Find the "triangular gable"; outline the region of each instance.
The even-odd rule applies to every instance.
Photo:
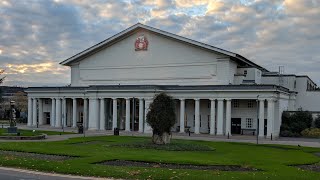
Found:
[[[105,40],[79,53],[61,62],[60,63],[60,64],[65,65],[69,65],[72,63],[82,59],[98,51],[124,37],[128,35],[136,30],[140,28],[150,31],[154,33],[162,35],[166,37],[172,38],[179,41],[210,50],[215,52],[223,54],[231,57],[232,60],[239,61],[250,66],[256,67],[257,68],[265,72],[269,72],[266,69],[258,65],[238,54],[218,48],[210,45],[193,40],[174,34],[158,29],[138,23]]]

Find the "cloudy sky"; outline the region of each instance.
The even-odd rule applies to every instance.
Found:
[[[200,0],[104,0],[11,0],[0,0],[0,68],[5,68],[7,78],[5,84],[23,86],[58,85],[68,84],[70,80],[69,68],[58,65],[58,63],[79,52],[138,22],[216,46],[242,55],[272,71],[277,71],[280,65],[285,65],[285,73],[296,73],[302,75],[309,75],[316,83],[320,84],[320,0]]]

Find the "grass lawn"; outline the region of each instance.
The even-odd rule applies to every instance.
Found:
[[[74,138],[69,140],[57,142],[10,142],[0,143],[0,150],[8,150],[49,154],[75,156],[80,156],[63,161],[43,160],[27,157],[21,157],[10,155],[0,155],[0,165],[5,166],[25,168],[43,171],[80,175],[108,177],[131,179],[320,179],[320,173],[298,169],[289,165],[316,163],[320,161],[320,157],[315,156],[313,153],[320,152],[320,149],[314,148],[272,145],[259,145],[240,143],[214,142],[178,140],[173,140],[173,145],[169,148],[150,149],[149,146],[144,147],[140,144],[148,144],[151,138],[143,137],[127,137],[105,136],[103,137],[88,137]],[[262,171],[246,172],[215,171],[211,170],[196,170],[174,169],[151,167],[129,167],[111,166],[95,164],[106,160],[128,160],[169,163],[191,164],[200,165],[238,165],[260,169]],[[196,148],[185,151],[173,151],[177,149],[173,146],[187,147],[188,145]],[[131,144],[139,144],[138,148]],[[203,147],[209,147],[209,151],[205,148],[202,150]]]
[[[18,132],[20,132],[20,136],[35,136],[43,134],[52,135],[60,135],[61,132],[61,135],[66,134],[75,134],[70,132],[65,132],[49,131],[43,131],[35,130],[35,132],[31,131],[33,130],[28,130],[18,129]],[[10,134],[7,134],[7,128],[0,128],[0,136],[7,136]]]

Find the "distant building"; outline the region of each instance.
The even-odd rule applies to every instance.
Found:
[[[209,133],[213,135],[225,135],[239,134],[243,130],[255,130],[259,121],[259,137],[278,137],[280,129],[282,111],[295,111],[301,109],[315,111],[320,111],[320,93],[316,89],[316,84],[307,76],[300,76],[278,72],[271,72],[259,65],[238,54],[141,24],[137,24],[79,53],[60,63],[65,66],[69,66],[71,70],[71,85],[67,87],[31,87],[27,89],[28,95],[28,126],[34,126],[38,124],[49,124],[53,127],[69,126],[76,127],[77,123],[82,123],[90,130],[102,130],[118,128],[128,131],[151,132],[151,128],[146,122],[146,116],[150,104],[154,95],[160,92],[165,92],[174,97],[177,103],[176,111],[177,119],[174,130],[184,132],[188,129],[196,134],[203,133]]]

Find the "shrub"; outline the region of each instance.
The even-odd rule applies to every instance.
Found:
[[[156,143],[156,138],[160,138],[159,143],[160,144],[167,143],[167,141],[170,141],[167,135],[170,134],[171,129],[174,125],[176,120],[175,107],[175,102],[172,97],[164,93],[159,93],[161,94],[156,95],[153,101],[150,105],[150,108],[148,113],[147,114],[147,123],[152,127],[153,131],[153,142]]]
[[[319,116],[315,119],[314,126],[315,124],[315,128],[320,128],[320,116]]]
[[[288,112],[283,112],[282,117],[282,124],[280,130],[280,134],[281,136],[290,137],[296,137],[301,136],[301,133],[303,130],[311,127],[313,118],[311,113],[307,111],[298,111],[296,112],[291,114]]]
[[[320,128],[308,128],[304,130],[300,133],[305,137],[320,137]]]

